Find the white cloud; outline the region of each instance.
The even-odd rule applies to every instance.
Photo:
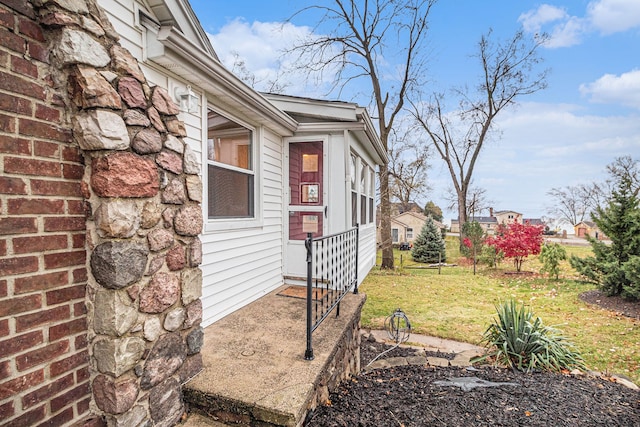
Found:
[[[560,20],[565,20],[568,16],[566,10],[561,8],[546,4],[544,4],[534,10],[521,14],[517,21],[521,22],[525,31],[533,33],[539,33],[543,25]]]
[[[640,69],[636,69],[620,75],[606,74],[594,82],[580,85],[580,91],[583,95],[588,96],[592,102],[601,103],[620,104],[640,109]]]
[[[604,34],[610,34],[629,30],[636,27],[640,27],[640,2],[637,0],[598,0],[590,2],[587,8],[587,16],[593,27]]]
[[[621,32],[640,27],[640,0],[595,0],[588,3],[584,17],[569,15],[566,9],[544,3],[538,7],[520,15],[518,21],[522,23],[523,29],[527,32],[535,34],[546,33],[550,36],[550,40],[544,46],[551,48],[570,47],[581,43],[584,36],[591,32],[596,31],[606,35]]]
[[[297,26],[290,23],[266,22],[255,21],[251,23],[241,19],[235,19],[227,24],[216,34],[209,34],[212,44],[222,63],[230,70],[242,77],[242,73],[238,68],[237,60],[243,61],[246,71],[255,77],[253,83],[247,82],[257,90],[262,91],[273,90],[273,82],[277,82],[288,93],[302,93],[310,97],[319,97],[328,90],[322,84],[315,85],[308,81],[309,73],[296,68],[295,55],[283,55],[285,51],[295,45],[299,41],[312,36],[312,28],[304,26]]]

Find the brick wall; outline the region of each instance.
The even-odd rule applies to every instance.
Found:
[[[87,278],[85,240],[85,212],[81,184],[84,171],[83,157],[73,140],[61,96],[53,88],[46,41],[30,2],[22,0],[0,0],[0,426],[64,425],[79,422],[89,414],[90,395],[86,324],[85,293]]]

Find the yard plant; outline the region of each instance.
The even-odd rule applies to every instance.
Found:
[[[401,268],[391,271],[374,268],[361,285],[360,290],[368,295],[362,314],[362,325],[366,328],[382,329],[386,318],[400,307],[411,321],[413,332],[480,345],[484,333],[494,318],[496,304],[511,299],[528,305],[547,325],[560,329],[580,353],[589,369],[626,375],[640,385],[640,348],[637,343],[640,332],[640,321],[587,304],[578,297],[581,293],[596,289],[596,285],[583,282],[566,260],[559,263],[559,280],[552,280],[538,274],[542,266],[537,256],[530,257],[521,274],[514,274],[512,266],[482,267],[474,277],[472,264],[459,256],[459,239],[447,237],[446,244],[449,263],[457,266],[442,268],[439,274],[437,269],[429,269],[405,257]],[[566,253],[583,259],[594,254],[589,246],[565,246]],[[398,259],[405,252],[395,251]]]
[[[498,318],[493,321],[485,332],[482,341],[487,347],[486,354],[477,360],[493,360],[498,364],[510,366],[524,372],[529,372],[537,370],[558,371],[565,369],[584,368],[584,363],[580,355],[559,331],[543,324],[542,320],[538,317],[534,317],[532,310],[523,304],[519,304],[512,299],[495,306]]]

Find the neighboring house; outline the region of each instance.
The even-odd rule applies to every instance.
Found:
[[[575,237],[584,238],[590,236],[598,240],[608,240],[607,236],[601,231],[596,223],[591,221],[582,221],[575,225],[574,226]]]
[[[0,156],[4,170],[0,182],[0,235],[0,284],[0,407],[1,425],[72,425],[95,415],[105,416],[109,425],[141,425],[150,418],[155,425],[172,425],[182,413],[179,385],[201,370],[202,329],[302,274],[304,270],[303,239],[308,230],[320,236],[360,225],[359,282],[375,263],[375,170],[387,157],[366,110],[353,104],[257,93],[223,67],[187,0],[67,0],[63,1],[0,1],[0,66],[3,83],[0,87]]]
[[[515,222],[522,223],[528,223],[532,225],[545,225],[541,219],[534,218],[532,219],[525,219],[521,213],[509,210],[497,211],[494,212],[493,208],[490,208],[489,216],[476,216],[472,218],[469,218],[469,221],[477,221],[488,236],[489,235],[494,235],[499,225],[507,225]],[[451,227],[450,231],[454,233],[460,233],[459,220],[454,218],[451,223]]]
[[[427,219],[427,217],[422,214],[410,211],[395,216],[391,218],[391,222],[392,242],[395,244],[405,242],[412,244],[420,233]],[[441,230],[444,228],[443,223],[433,220],[437,227]]]

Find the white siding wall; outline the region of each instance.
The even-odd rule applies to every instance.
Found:
[[[263,132],[261,152],[262,172],[259,191],[262,198],[262,226],[236,230],[205,232],[201,237],[203,244],[203,263],[201,267],[203,271],[203,326],[207,326],[239,308],[275,289],[283,283],[282,261],[283,237],[283,178],[282,171],[283,145],[279,137],[267,131]]]

